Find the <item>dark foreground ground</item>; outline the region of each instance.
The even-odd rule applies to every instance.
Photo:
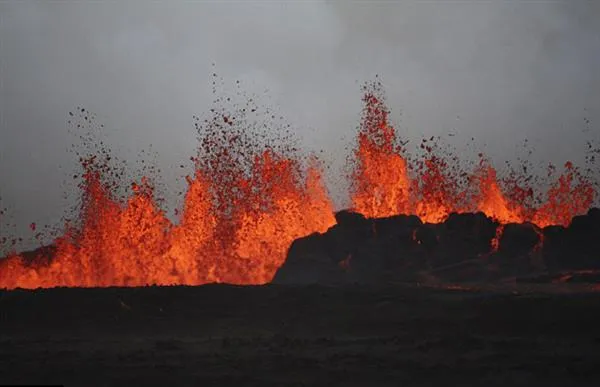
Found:
[[[0,383],[59,383],[84,386],[124,385],[133,386],[203,386],[207,385],[264,386],[311,386],[315,385],[370,386],[600,386],[600,294],[555,294],[504,290],[469,292],[398,286],[384,288],[362,287],[240,287],[213,285],[202,287],[75,289],[0,292]]]

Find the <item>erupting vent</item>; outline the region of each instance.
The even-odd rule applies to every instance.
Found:
[[[146,178],[133,185],[133,194],[124,201],[117,198],[113,185],[106,182],[108,156],[104,153],[83,158],[82,208],[77,226],[67,225],[66,230],[50,247],[38,250],[33,256],[14,253],[0,261],[0,288],[129,286],[184,284],[193,285],[215,282],[238,284],[263,284],[271,281],[277,270],[285,261],[288,248],[294,240],[315,232],[323,233],[336,224],[333,206],[322,180],[322,170],[317,159],[304,163],[289,146],[261,144],[248,136],[238,118],[213,111],[212,119],[205,122],[199,155],[195,159],[195,174],[189,178],[179,222],[171,222],[157,204],[151,183]],[[363,118],[353,159],[352,188],[351,197],[353,209],[369,217],[386,217],[399,214],[416,215],[425,223],[439,223],[445,221],[451,213],[482,212],[502,224],[530,222],[540,227],[552,225],[568,225],[574,216],[586,213],[593,203],[596,193],[593,185],[570,163],[565,166],[565,171],[547,193],[543,202],[535,204],[533,189],[513,184],[509,190],[502,189],[492,165],[482,156],[476,169],[468,173],[460,171],[455,160],[438,156],[430,140],[423,140],[424,158],[410,163],[398,143],[395,130],[388,122],[388,113],[378,83],[365,86]],[[500,225],[493,248],[498,249],[502,229]]]

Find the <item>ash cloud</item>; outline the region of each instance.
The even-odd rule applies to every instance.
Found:
[[[421,136],[456,134],[447,140],[458,147],[474,136],[477,150],[489,154],[498,166],[521,155],[520,145],[526,137],[535,151],[532,157],[539,161],[583,163],[586,140],[599,139],[600,105],[600,29],[600,6],[595,2],[350,2],[215,3],[209,2],[39,2],[3,1],[0,7],[0,207],[9,209],[10,217],[1,218],[3,236],[9,230],[32,241],[29,223],[56,224],[75,193],[61,183],[70,179],[77,160],[67,150],[75,140],[67,129],[68,112],[81,105],[97,114],[97,120],[103,123],[105,140],[125,159],[133,160],[151,143],[163,172],[170,207],[177,206],[176,192],[184,185],[180,163],[190,167],[189,157],[195,153],[196,142],[192,116],[206,113],[213,98],[209,81],[215,71],[232,85],[239,79],[247,92],[257,94],[265,105],[279,110],[309,149],[323,149],[323,158],[331,167],[329,186],[340,206],[344,204],[346,183],[338,177],[360,117],[360,84],[379,74],[385,87],[394,122],[399,125],[399,134],[416,145]],[[6,218],[17,225],[15,229],[3,225]]]

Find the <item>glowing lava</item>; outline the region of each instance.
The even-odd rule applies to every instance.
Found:
[[[303,171],[300,159],[287,156],[285,150],[244,141],[235,127],[221,132],[222,125],[213,121],[209,141],[205,143],[203,155],[197,158],[195,175],[186,179],[188,184],[178,224],[172,223],[157,204],[153,188],[147,179],[132,185],[132,195],[125,201],[117,199],[113,193],[115,183],[102,178],[109,169],[110,156],[102,158],[96,155],[83,159],[82,203],[79,227],[68,227],[64,235],[55,240],[52,256],[28,258],[14,254],[0,261],[0,287],[5,288],[133,286],[182,284],[193,285],[218,282],[238,284],[263,284],[269,282],[284,261],[289,245],[297,238],[316,232],[324,232],[335,223],[333,207],[323,184],[317,160],[311,160]],[[224,116],[223,121],[229,127],[230,118]]]
[[[216,114],[202,140],[193,176],[187,178],[187,189],[178,222],[172,223],[158,205],[152,185],[146,178],[133,185],[132,195],[125,200],[116,199],[114,184],[104,181],[106,167],[97,155],[83,159],[82,207],[78,226],[67,225],[64,235],[56,239],[50,252],[33,257],[13,254],[0,261],[0,288],[31,288],[60,286],[85,287],[164,285],[179,284],[196,285],[214,282],[241,284],[263,284],[269,282],[282,264],[292,240],[317,232],[324,232],[335,223],[332,204],[322,180],[322,172],[317,160],[311,160],[306,167],[290,152],[270,146],[256,145],[239,130],[235,130],[235,119],[229,116]],[[376,87],[366,89],[364,97],[365,108],[354,154],[351,197],[353,209],[369,217],[382,217],[404,214],[418,215],[424,222],[442,223],[450,213],[480,211],[502,223],[530,221],[541,227],[552,225],[568,225],[573,216],[587,212],[597,193],[578,173],[571,164],[567,164],[565,173],[550,189],[545,203],[532,209],[504,194],[493,167],[483,159],[476,170],[467,175],[467,185],[459,184],[447,161],[435,154],[425,139],[420,147],[427,152],[424,159],[413,169],[397,143],[396,132],[388,121],[388,111]],[[501,225],[491,248],[497,250],[503,227]]]
[[[594,202],[596,193],[594,188],[569,162],[565,166],[565,172],[548,192],[546,202],[537,208],[525,208],[516,195],[512,199],[505,195],[498,180],[496,171],[488,161],[482,158],[478,167],[470,175],[467,186],[461,188],[458,182],[459,176],[453,174],[449,163],[432,153],[432,148],[425,139],[420,147],[428,152],[425,159],[419,163],[416,172],[412,174],[402,150],[397,144],[395,129],[388,122],[388,110],[384,103],[380,85],[376,83],[365,87],[363,118],[359,132],[352,179],[353,186],[351,196],[353,209],[369,217],[383,217],[401,214],[419,216],[424,222],[435,223],[443,222],[451,213],[482,212],[501,223],[513,223],[530,222],[542,227],[553,225],[567,226],[573,217],[585,213]]]

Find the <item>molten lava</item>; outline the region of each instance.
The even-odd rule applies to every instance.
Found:
[[[31,288],[60,286],[85,287],[164,285],[180,284],[193,285],[217,282],[240,284],[263,284],[269,282],[285,259],[288,247],[295,239],[316,232],[324,232],[335,224],[333,206],[322,180],[322,171],[317,160],[311,160],[304,169],[300,159],[287,151],[270,146],[258,146],[234,128],[237,121],[229,115],[217,115],[201,143],[193,177],[187,177],[187,187],[178,222],[172,222],[158,205],[151,183],[145,178],[132,186],[132,195],[124,201],[114,195],[114,184],[105,181],[106,167],[97,155],[83,159],[82,205],[77,226],[67,225],[65,233],[54,241],[51,252],[32,257],[12,253],[0,262],[0,288]],[[490,163],[483,159],[474,172],[467,174],[466,184],[459,184],[447,160],[435,154],[426,139],[420,146],[427,154],[413,169],[397,141],[395,130],[388,121],[388,111],[376,85],[365,90],[363,117],[354,154],[351,199],[353,209],[369,217],[383,217],[401,214],[418,215],[424,222],[441,223],[453,212],[482,212],[501,223],[490,249],[497,250],[504,223],[531,222],[540,227],[551,225],[568,225],[574,216],[587,212],[595,198],[596,191],[569,162],[566,171],[550,189],[545,202],[534,209],[505,194]]]
[[[151,186],[146,181],[134,186],[133,195],[123,204],[114,199],[91,163],[87,167],[82,215],[83,223],[79,229],[68,229],[65,235],[55,241],[56,250],[50,260],[34,259],[31,263],[17,255],[0,261],[0,286],[8,288],[29,288],[63,286],[131,286],[183,284],[194,285],[215,282],[224,282],[238,284],[261,284],[269,282],[283,262],[289,245],[295,239],[313,232],[324,232],[335,223],[333,210],[316,167],[310,167],[304,179],[294,173],[295,163],[266,151],[261,159],[257,160],[253,171],[261,180],[262,191],[256,192],[246,189],[243,199],[228,216],[216,217],[217,212],[211,193],[212,184],[199,170],[194,178],[189,180],[180,224],[172,224],[156,204]],[[249,181],[241,181],[227,189],[242,190],[252,186]]]
[[[482,212],[501,223],[531,222],[541,227],[552,225],[568,225],[573,217],[585,213],[593,204],[596,194],[594,187],[569,162],[565,166],[565,172],[548,192],[546,202],[537,208],[527,210],[515,194],[513,200],[503,192],[493,166],[484,158],[468,180],[469,184],[461,189],[458,183],[458,176],[453,175],[449,163],[432,153],[432,148],[425,139],[420,146],[428,152],[426,158],[419,163],[416,174],[411,175],[401,148],[395,145],[397,141],[395,131],[388,121],[388,111],[383,99],[379,83],[365,87],[363,118],[358,136],[358,145],[355,151],[354,170],[352,177],[353,189],[351,196],[353,209],[369,217],[383,217],[401,214],[419,216],[424,222],[435,223],[443,222],[450,213]]]

